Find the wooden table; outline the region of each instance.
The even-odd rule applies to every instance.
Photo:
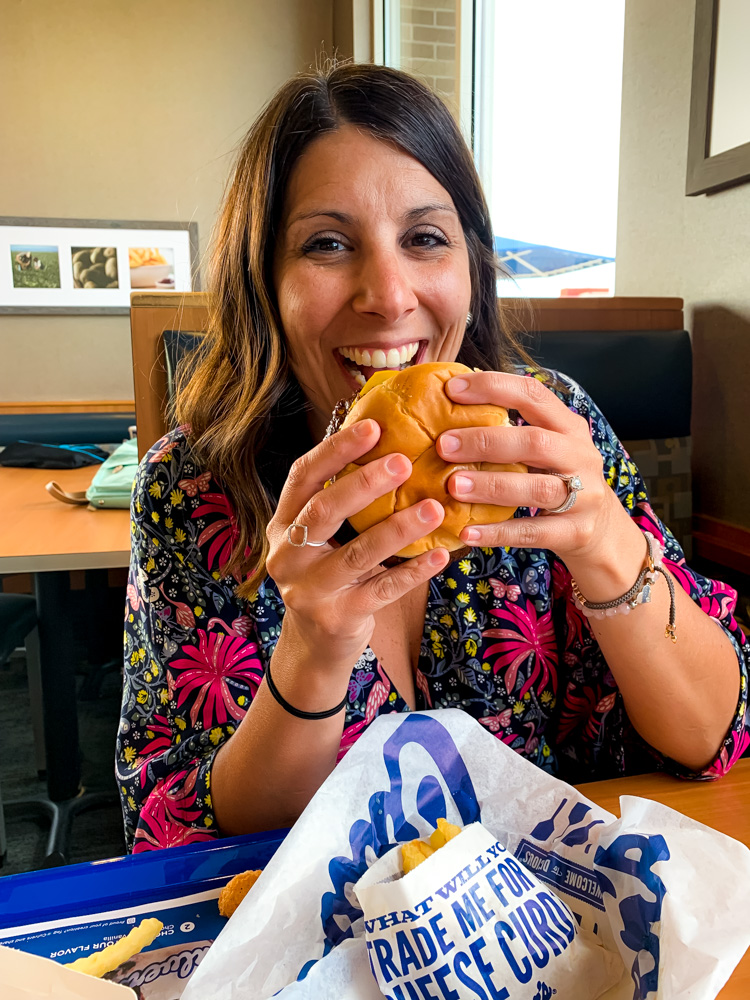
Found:
[[[582,793],[607,810],[619,816],[619,796],[634,795],[658,801],[700,822],[732,837],[750,847],[750,759],[743,759],[724,777],[714,782],[693,782],[683,781],[661,774],[651,774],[584,784],[577,786]],[[750,996],[750,950],[736,968],[729,981],[719,995],[720,1000],[747,1000]],[[747,921],[748,913],[737,914],[737,920]],[[748,900],[750,905],[750,886],[748,886]]]
[[[103,510],[60,503],[46,492],[44,484],[53,479],[67,492],[86,490],[96,470],[95,465],[71,470],[16,469],[0,467],[0,573],[35,573],[40,645],[48,794],[51,802],[62,803],[75,799],[79,795],[80,773],[76,695],[74,638],[66,611],[70,570],[115,568],[128,566],[130,550],[130,520],[128,510]]]
[[[45,483],[56,480],[65,491],[72,492],[86,490],[97,468],[90,466],[79,469],[65,470],[22,469],[0,467],[0,573],[15,573],[122,567],[128,565],[130,552],[129,533],[129,512],[125,510],[99,510],[60,503],[45,491]]]

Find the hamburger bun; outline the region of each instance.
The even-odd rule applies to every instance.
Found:
[[[342,427],[367,418],[375,419],[381,428],[381,436],[375,448],[354,463],[350,464],[335,478],[339,479],[372,461],[394,452],[404,453],[414,466],[408,480],[349,519],[351,525],[359,534],[396,512],[427,498],[436,499],[445,508],[445,517],[440,527],[396,553],[400,558],[411,558],[441,546],[453,552],[469,548],[457,535],[466,525],[495,523],[511,518],[516,508],[458,501],[448,492],[447,483],[453,472],[466,470],[528,472],[526,466],[520,464],[498,465],[490,463],[448,463],[437,454],[436,441],[443,432],[456,428],[510,425],[507,409],[491,404],[461,404],[449,399],[444,387],[451,378],[472,370],[460,363],[434,362],[414,366],[395,373],[388,371],[378,372],[366,383],[349,409]]]

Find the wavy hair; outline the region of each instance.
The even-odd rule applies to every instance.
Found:
[[[489,213],[472,157],[449,110],[427,86],[403,71],[367,64],[331,64],[326,68],[298,75],[282,85],[244,137],[224,199],[209,258],[209,315],[204,346],[179,376],[175,412],[178,423],[191,425],[190,446],[224,486],[236,514],[236,541],[229,563],[221,569],[243,579],[237,594],[252,597],[264,577],[268,548],[266,529],[292,461],[312,444],[305,421],[305,399],[289,366],[273,280],[273,259],[287,185],[296,162],[315,139],[348,124],[368,131],[372,136],[396,146],[422,164],[450,194],[459,215],[468,249],[471,280],[471,319],[457,359],[471,368],[510,371],[519,357],[531,364],[518,335],[503,324],[497,297],[498,268]]]

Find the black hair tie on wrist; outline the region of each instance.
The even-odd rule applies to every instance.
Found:
[[[345,707],[348,695],[345,695],[341,702],[336,706],[329,710],[317,712],[310,712],[297,709],[286,701],[277,688],[272,678],[269,662],[266,668],[265,675],[266,681],[270,692],[279,705],[288,713],[298,718],[313,721],[326,719],[336,715]]]

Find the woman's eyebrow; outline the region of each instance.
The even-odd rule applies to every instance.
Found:
[[[413,209],[406,213],[404,218],[409,221],[415,221],[424,216],[433,212],[447,212],[455,216],[459,215],[454,206],[450,204],[438,203],[433,203]]]
[[[323,208],[310,211],[297,213],[288,220],[287,227],[291,227],[299,222],[317,218],[328,218],[346,225],[356,224],[356,218],[343,212]],[[453,205],[442,203],[433,203],[417,207],[406,212],[403,217],[407,222],[413,222],[433,212],[449,213],[457,217],[458,213]]]
[[[288,220],[287,225],[289,227],[301,221],[322,217],[330,218],[343,224],[351,224],[355,221],[353,217],[339,211],[324,209],[313,209],[312,211],[299,213],[294,215]]]

